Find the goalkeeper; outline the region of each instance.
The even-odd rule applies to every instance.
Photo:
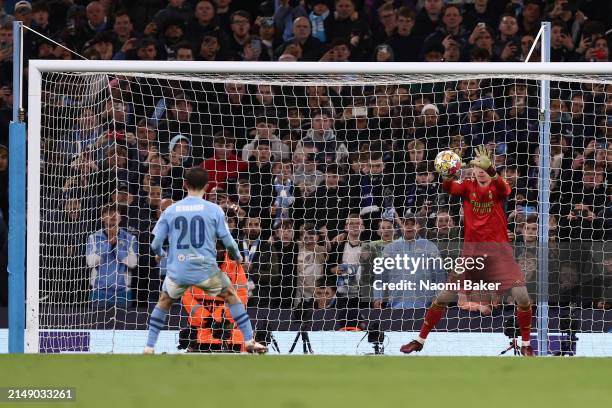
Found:
[[[221,272],[217,264],[216,241],[220,238],[233,261],[240,263],[242,258],[237,245],[231,236],[225,221],[225,216],[220,206],[202,199],[208,180],[208,174],[205,169],[191,168],[185,173],[184,184],[189,196],[165,209],[153,230],[154,239],[150,247],[158,257],[167,257],[167,273],[159,300],[150,317],[148,336],[144,354],[153,354],[159,333],[165,324],[167,314],[174,302],[179,299],[187,289],[193,285],[205,291],[208,295],[222,297],[228,306],[233,319],[242,333],[246,351],[254,353],[266,353],[268,348],[254,341],[250,319],[243,305],[227,275]],[[168,254],[161,248],[167,237],[169,241]]]
[[[481,257],[484,267],[467,270],[461,275],[451,272],[449,282],[455,282],[459,292],[466,293],[464,281],[482,281],[495,284],[498,292],[503,293],[510,290],[513,298],[517,302],[516,314],[522,341],[521,354],[525,356],[533,356],[534,352],[529,344],[530,338],[532,314],[530,300],[523,275],[514,258],[507,234],[507,222],[504,211],[503,202],[512,191],[506,180],[498,176],[486,147],[481,145],[476,151],[476,157],[471,163],[473,170],[473,179],[459,181],[455,180],[457,173],[444,175],[443,188],[446,192],[463,198],[465,232],[463,257]],[[416,339],[401,347],[400,351],[406,353],[421,351],[429,333],[442,318],[445,312],[447,304],[456,300],[457,290],[443,290],[436,297],[426,313],[419,335]]]

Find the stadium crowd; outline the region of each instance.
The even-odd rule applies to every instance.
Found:
[[[60,76],[48,79],[43,97],[41,267],[43,297],[57,304],[95,300],[111,305],[143,306],[156,297],[165,268],[150,252],[151,231],[162,210],[183,197],[182,174],[187,167],[200,166],[208,170],[210,178],[207,198],[225,209],[229,226],[244,255],[251,307],[288,308],[310,301],[317,308],[423,308],[429,304],[434,292],[373,290],[372,259],[398,252],[418,254],[425,239],[434,244],[440,254],[458,255],[462,232],[461,204],[441,191],[440,179],[431,166],[438,151],[452,149],[468,161],[475,146],[484,145],[495,154],[495,165],[513,188],[506,208],[509,221],[508,232],[531,290],[535,291],[538,195],[538,87],[534,81],[484,78],[451,81],[360,86],[340,85],[245,84],[240,81],[217,83],[118,75],[109,81],[96,99]],[[200,1],[59,1],[16,2],[13,18],[89,59],[213,61],[524,61],[543,20],[552,21],[552,61],[609,61],[610,8],[608,1],[555,2],[488,0],[470,2],[353,0],[273,1],[204,0]],[[550,291],[555,301],[608,309],[612,304],[612,252],[605,246],[612,236],[612,84],[553,82],[551,114]],[[0,61],[2,65],[0,103],[0,212],[7,219],[7,139],[12,97],[10,78],[11,16],[0,8]],[[26,31],[23,48],[27,58],[79,58],[47,39]],[[486,292],[459,299],[460,307],[490,315],[493,307],[512,301]],[[444,271],[423,269],[410,276],[392,270],[382,279],[444,279]]]

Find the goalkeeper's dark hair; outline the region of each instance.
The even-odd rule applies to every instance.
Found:
[[[187,170],[185,174],[184,179],[186,185],[188,189],[199,190],[204,189],[208,182],[209,178],[207,170],[199,167],[194,167]]]

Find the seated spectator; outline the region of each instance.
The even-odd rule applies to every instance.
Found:
[[[175,60],[174,50],[177,45],[186,40],[185,35],[185,25],[182,20],[170,19],[166,21],[165,25],[160,27],[160,41],[163,45],[168,60]]]
[[[413,269],[403,269],[399,264],[391,268],[383,268],[382,273],[375,275],[374,292],[374,307],[378,308],[385,307],[396,309],[428,308],[435,295],[435,291],[421,288],[418,282],[442,283],[446,281],[446,273],[439,262],[425,262]],[[402,237],[386,245],[383,251],[383,258],[413,257],[438,258],[439,254],[437,247],[431,242],[418,236],[421,228],[420,221],[412,215],[404,216],[402,224]],[[383,284],[397,283],[412,282],[414,289],[391,289]]]
[[[138,255],[138,244],[136,238],[119,227],[121,216],[114,205],[105,206],[101,213],[103,228],[89,236],[87,243],[87,264],[91,269],[91,277],[90,281],[91,287],[90,300],[99,303],[104,307],[125,307],[132,299],[130,269],[137,267]]]
[[[227,132],[220,131],[215,134],[213,145],[214,149],[214,154],[212,158],[207,159],[202,162],[201,167],[208,171],[209,179],[207,191],[211,191],[214,188],[219,187],[225,190],[227,181],[237,178],[238,174],[245,171],[248,166],[248,162],[244,161],[237,157],[235,150],[235,138]]]

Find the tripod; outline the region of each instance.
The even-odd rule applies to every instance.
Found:
[[[302,323],[289,351],[290,355],[294,350],[300,337],[302,338],[303,354],[314,354],[309,338],[308,332],[304,328],[304,323]]]

